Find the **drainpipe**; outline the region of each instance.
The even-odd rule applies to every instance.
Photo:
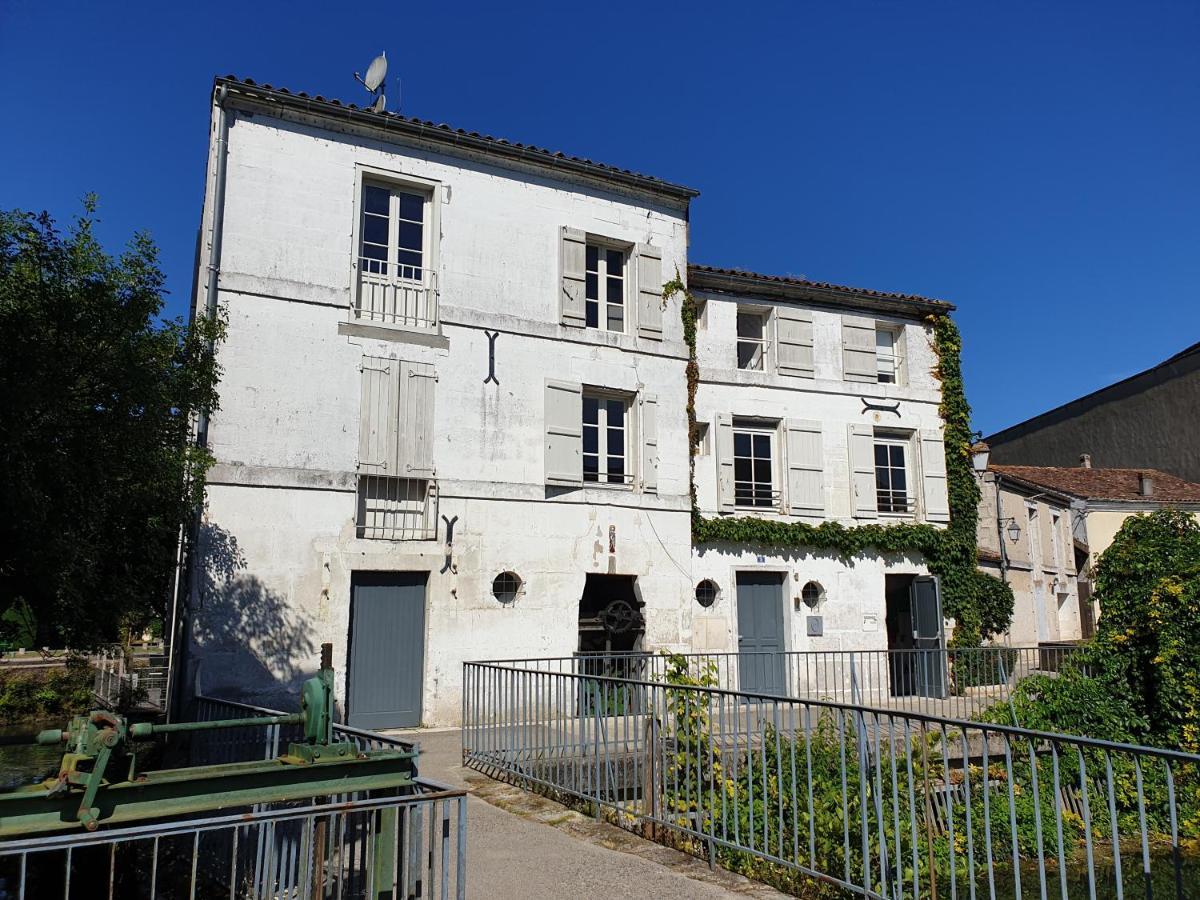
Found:
[[[1002,583],[1008,584],[1007,576],[1008,566],[1007,551],[1004,540],[1003,517],[1001,503],[1001,485],[1002,477],[999,472],[994,472],[995,484],[996,523],[998,543],[1000,550],[1000,570]]]
[[[211,320],[218,314],[218,285],[220,270],[228,147],[229,121],[225,105],[228,90],[226,85],[220,85],[215,100],[217,114],[216,169],[212,195],[213,205],[206,278],[204,316]],[[165,702],[168,722],[175,707],[175,694],[179,689],[178,673],[182,672],[188,664],[188,643],[190,639],[190,603],[185,601],[183,607],[184,622],[180,622],[180,596],[185,587],[181,576],[185,558],[181,531],[181,535],[175,592],[172,602],[171,627],[171,642]],[[197,413],[196,428],[196,441],[199,447],[207,446],[209,415],[208,410],[202,409]],[[198,506],[194,511],[190,531],[190,545],[193,549],[198,546],[203,506]],[[190,595],[196,591],[198,575],[193,558],[186,588]],[[209,353],[215,353],[215,342],[209,342]]]

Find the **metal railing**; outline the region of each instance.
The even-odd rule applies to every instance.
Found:
[[[241,898],[245,900],[350,900],[372,898],[465,898],[466,793],[429,781],[418,781],[415,793],[403,796],[350,800],[286,808],[259,808],[196,819],[153,823],[131,827],[0,842],[0,899],[29,900],[46,897],[171,898]]]
[[[622,653],[581,653],[567,657],[507,660],[511,666],[564,674],[595,675],[637,680],[662,681],[673,660],[682,660],[692,678],[707,674],[713,686],[728,690],[745,690],[802,699],[810,698],[857,704],[889,711],[912,711],[945,718],[969,718],[979,710],[1007,700],[1018,680],[1032,674],[1052,674],[1080,651],[1077,646],[1060,644],[1034,647],[996,647],[892,650],[685,653],[668,655],[641,651]]]
[[[359,474],[357,492],[356,533],[357,538],[385,540],[431,540],[437,538],[438,504],[437,482],[433,480],[368,474]]]
[[[302,726],[270,724],[260,728],[200,731],[189,734],[189,761],[194,765],[240,762],[279,757],[290,742],[302,740]],[[283,711],[198,694],[193,700],[191,721],[215,721],[256,716],[269,717],[283,715]],[[333,729],[336,740],[352,742],[360,752],[384,749],[419,751],[418,744],[341,724],[333,723]]]
[[[542,667],[504,661],[464,664],[463,764],[584,808],[620,826],[684,849],[731,869],[795,892],[814,879],[865,897],[1092,897],[1187,897],[1200,881],[1200,864],[1184,850],[1185,827],[1200,816],[1200,756],[1058,734],[808,698],[789,698],[706,686],[578,672],[548,660]],[[688,677],[687,666],[675,666],[663,678]]]
[[[437,278],[432,270],[407,266],[392,266],[392,270],[398,274],[369,271],[373,266],[378,268],[378,261],[360,258],[356,293],[351,302],[350,314],[353,321],[383,324],[389,326],[429,330],[436,330],[439,325]]]
[[[95,654],[89,659],[94,670],[93,694],[100,703],[111,708],[130,705],[161,710],[165,709],[168,667],[165,662],[156,663],[151,661],[145,664],[129,663],[122,648]]]

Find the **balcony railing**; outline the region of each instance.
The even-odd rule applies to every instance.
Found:
[[[438,295],[436,274],[433,270],[406,266],[395,266],[376,260],[360,257],[356,293],[351,302],[350,313],[351,321],[392,327],[435,331],[439,326]]]

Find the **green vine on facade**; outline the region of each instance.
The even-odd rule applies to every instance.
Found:
[[[756,517],[704,517],[699,510],[695,480],[695,458],[699,441],[695,402],[699,379],[696,332],[697,303],[676,269],[675,277],[663,287],[664,302],[680,294],[684,338],[688,347],[687,380],[687,412],[690,450],[689,467],[693,541],[698,544],[729,542],[787,551],[817,550],[833,552],[846,559],[873,551],[880,553],[920,553],[941,583],[944,614],[957,622],[953,642],[956,646],[974,646],[1008,628],[1013,612],[1013,593],[1007,584],[977,569],[976,532],[980,491],[970,463],[971,427],[961,370],[961,338],[956,325],[948,315],[931,315],[925,320],[933,327],[933,345],[938,361],[934,374],[941,384],[940,416],[945,424],[944,434],[950,519],[945,529],[919,523],[871,524],[850,527],[829,520],[816,525],[799,522],[774,521]]]

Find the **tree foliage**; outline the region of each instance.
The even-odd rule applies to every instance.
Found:
[[[190,413],[215,408],[218,371],[211,348],[222,334],[221,322],[161,320],[165,283],[151,238],[137,233],[119,256],[106,253],[94,233],[94,198],[86,199],[83,213],[64,234],[48,214],[0,210],[0,331],[5,337],[0,359],[0,525],[0,612],[11,631],[18,620],[34,626],[38,643],[81,648],[117,639],[124,628],[140,628],[164,613],[181,526],[202,497],[208,453],[188,443]]]

